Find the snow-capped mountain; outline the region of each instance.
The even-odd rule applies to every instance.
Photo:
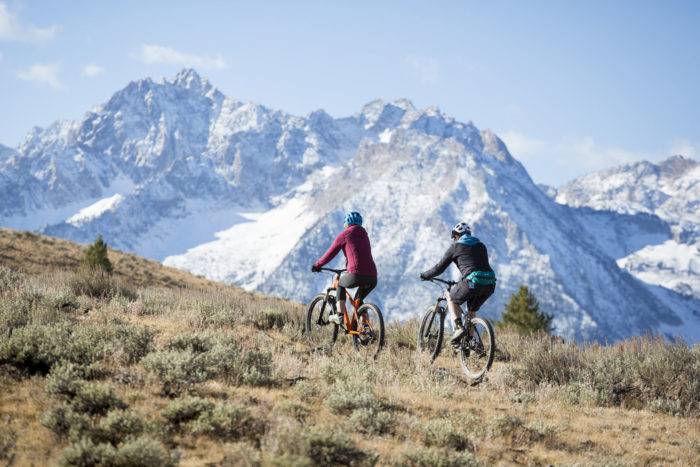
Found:
[[[573,181],[558,190],[554,196],[558,202],[574,207],[580,207],[591,216],[622,219],[627,218],[647,218],[647,231],[632,223],[628,223],[623,238],[637,244],[631,249],[621,249],[614,255],[619,265],[644,282],[675,291],[683,296],[700,300],[700,162],[680,156],[673,156],[657,164],[644,161],[590,174]],[[620,245],[620,241],[611,241],[609,245]]]
[[[415,278],[437,260],[448,246],[450,226],[464,219],[486,243],[499,278],[498,292],[483,311],[497,317],[509,296],[521,283],[530,285],[546,310],[554,314],[557,332],[569,338],[611,340],[645,332],[660,332],[699,341],[700,319],[685,309],[680,295],[661,296],[618,266],[616,260],[648,244],[644,234],[655,241],[675,228],[644,211],[601,216],[594,209],[559,205],[543,193],[495,135],[448,117],[435,108],[417,109],[407,100],[370,102],[353,116],[336,119],[321,111],[300,117],[229,99],[190,69],[170,80],[133,82],[77,122],[59,122],[44,130],[34,129],[18,149],[0,152],[0,224],[36,230],[85,242],[101,233],[110,244],[216,279],[304,301],[324,285],[326,278],[308,272],[310,264],[321,255],[341,226],[343,213],[352,207],[364,213],[380,275],[380,285],[372,295],[390,317],[414,316],[433,300],[437,292]],[[605,249],[581,227],[583,211],[601,225],[614,225],[615,248]],[[629,228],[638,236],[631,242]]]

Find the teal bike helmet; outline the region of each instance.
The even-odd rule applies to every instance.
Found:
[[[362,217],[359,212],[353,211],[348,213],[345,217],[344,222],[344,226],[347,227],[350,225],[362,225],[363,221]]]

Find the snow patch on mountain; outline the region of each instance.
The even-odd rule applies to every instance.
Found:
[[[122,194],[116,194],[114,195],[100,200],[81,210],[77,213],[67,219],[66,222],[77,227],[89,220],[96,218],[103,214],[106,211],[111,210],[122,202],[124,198]]]
[[[628,256],[620,259],[618,263],[621,267],[630,271],[637,277],[647,283],[659,285],[675,291],[684,296],[700,299],[700,242],[693,244],[682,244],[671,239],[659,245],[648,245]]]

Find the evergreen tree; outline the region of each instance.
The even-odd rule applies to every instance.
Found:
[[[536,298],[529,290],[527,286],[521,286],[517,292],[512,295],[509,302],[506,306],[500,325],[504,327],[511,327],[523,334],[528,334],[540,331],[548,333],[551,331],[551,326],[552,316],[539,311],[539,304]]]
[[[86,266],[93,269],[100,269],[105,272],[111,273],[113,269],[112,265],[108,257],[107,245],[103,240],[102,236],[100,234],[96,239],[94,243],[87,248],[82,262]]]

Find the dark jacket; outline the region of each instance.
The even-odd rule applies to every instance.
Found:
[[[377,277],[377,270],[372,256],[370,243],[367,232],[362,226],[356,225],[351,225],[346,228],[338,235],[329,249],[315,264],[315,266],[323,266],[332,260],[342,248],[347,262],[346,268],[348,273],[367,276]]]
[[[475,271],[493,272],[488,261],[488,255],[486,247],[478,238],[467,235],[463,235],[449,247],[442,259],[432,268],[421,275],[426,279],[436,277],[443,273],[452,262],[458,267],[463,278]]]

